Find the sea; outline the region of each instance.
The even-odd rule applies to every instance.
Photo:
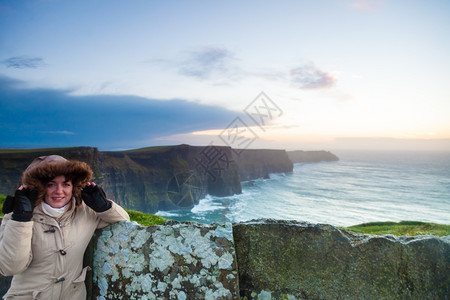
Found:
[[[241,222],[264,218],[269,219],[305,221],[312,223],[330,224],[336,226],[349,226],[368,222],[389,221],[420,221],[444,224],[450,224],[450,152],[348,151],[333,151],[341,160],[333,162],[305,163],[295,163],[293,172],[270,174],[270,178],[242,182],[242,193],[226,197],[207,196],[191,209],[168,211],[160,211],[156,214],[178,221],[193,221],[206,224],[216,223]]]

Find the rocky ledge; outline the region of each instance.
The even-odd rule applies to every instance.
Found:
[[[449,238],[440,238],[433,236],[397,237],[389,235],[379,236],[358,234],[342,230],[330,225],[268,220],[259,220],[234,225],[233,229],[239,272],[240,296],[249,299],[447,299],[450,295],[450,247]]]

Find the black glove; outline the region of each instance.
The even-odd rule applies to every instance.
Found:
[[[98,212],[103,212],[107,210],[112,207],[112,203],[106,199],[106,195],[102,188],[96,185],[88,185],[83,188],[83,189],[81,193],[83,201],[91,208],[95,211]]]
[[[15,199],[14,196],[7,195],[4,203],[2,209],[3,214],[5,214],[5,215],[13,211],[14,207],[14,203]]]
[[[14,197],[10,196],[6,197],[5,203],[3,207],[3,212],[9,213],[9,212],[13,211],[12,219],[16,221],[25,222],[31,221],[34,205],[36,201],[37,197],[37,190],[32,190],[28,188],[24,188],[20,190],[17,189]]]

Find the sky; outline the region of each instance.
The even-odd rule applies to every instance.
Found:
[[[237,148],[281,148],[289,150],[327,150],[351,148],[429,150],[450,150],[450,0],[398,0],[250,1],[156,1],[148,0],[120,1],[0,0],[0,148],[32,148],[90,146],[105,150],[121,150],[160,145],[186,144],[197,145],[225,145]]]

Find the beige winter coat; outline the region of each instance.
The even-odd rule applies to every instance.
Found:
[[[129,221],[129,216],[121,207],[113,202],[111,209],[101,213],[97,213],[84,204],[75,209],[75,201],[73,198],[71,211],[67,212],[62,216],[62,220],[58,223],[56,219],[45,214],[40,205],[34,208],[32,222],[19,222],[11,219],[11,213],[5,216],[2,222],[0,230],[0,273],[6,276],[14,275],[11,286],[3,299],[43,299],[47,300],[58,299],[68,300],[75,299],[79,300],[86,299],[85,279],[87,268],[82,267],[84,252],[95,230],[119,221]]]

